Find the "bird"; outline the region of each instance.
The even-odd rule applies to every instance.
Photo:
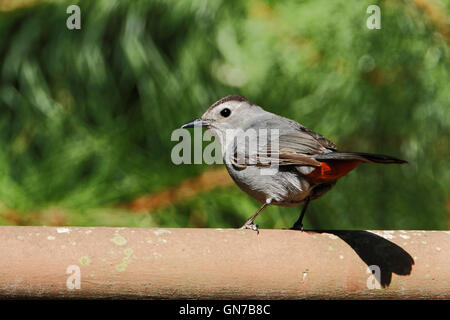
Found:
[[[232,179],[242,190],[262,204],[260,208],[245,222],[241,229],[250,229],[259,232],[259,227],[254,222],[255,218],[269,205],[288,207],[303,206],[299,216],[291,229],[303,231],[303,220],[310,202],[321,197],[333,188],[338,180],[362,164],[403,164],[408,162],[391,156],[358,152],[340,152],[335,144],[321,135],[293,120],[267,111],[240,95],[234,94],[225,97],[212,104],[201,117],[185,124],[181,128],[201,127],[211,131],[212,135],[219,141],[225,166]],[[248,151],[250,143],[256,143],[256,150],[252,153]],[[242,137],[249,138],[243,141]]]

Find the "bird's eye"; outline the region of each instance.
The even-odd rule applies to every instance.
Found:
[[[221,110],[220,114],[224,117],[228,117],[231,113],[230,109],[226,108],[222,109],[224,110]]]

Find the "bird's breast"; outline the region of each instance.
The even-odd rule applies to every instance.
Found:
[[[308,181],[293,168],[281,167],[272,174],[268,174],[262,171],[264,169],[254,166],[248,166],[243,169],[236,169],[230,164],[226,164],[227,169],[231,177],[240,188],[255,199],[261,202],[265,202],[269,199],[272,199],[272,204],[284,206],[295,206],[302,202],[308,196],[312,189],[312,187]]]

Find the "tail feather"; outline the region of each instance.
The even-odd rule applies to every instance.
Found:
[[[334,160],[358,160],[365,163],[373,163],[394,164],[399,164],[408,163],[407,161],[403,160],[393,157],[385,155],[354,152],[331,152],[329,153],[323,154],[315,156],[314,158],[319,161]]]

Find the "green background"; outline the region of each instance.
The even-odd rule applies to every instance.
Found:
[[[341,150],[382,153],[408,160],[410,164],[401,166],[363,165],[341,180],[330,193],[311,204],[305,219],[305,228],[344,229],[449,229],[449,186],[450,126],[449,1],[400,1],[322,0],[300,1],[129,1],[98,0],[94,1],[0,1],[0,186],[0,225],[57,225],[165,227],[239,227],[260,205],[235,186],[202,191],[154,210],[138,213],[132,212],[122,205],[144,195],[164,191],[217,166],[199,165],[173,165],[170,156],[175,143],[170,140],[171,132],[189,120],[199,117],[208,106],[222,97],[234,93],[241,94],[270,111],[294,119],[335,142]],[[288,228],[297,219],[300,208],[269,207],[256,221],[263,228]],[[81,30],[66,29],[67,6],[75,3],[81,7]],[[368,30],[366,7],[377,3],[381,9],[381,30]]]

